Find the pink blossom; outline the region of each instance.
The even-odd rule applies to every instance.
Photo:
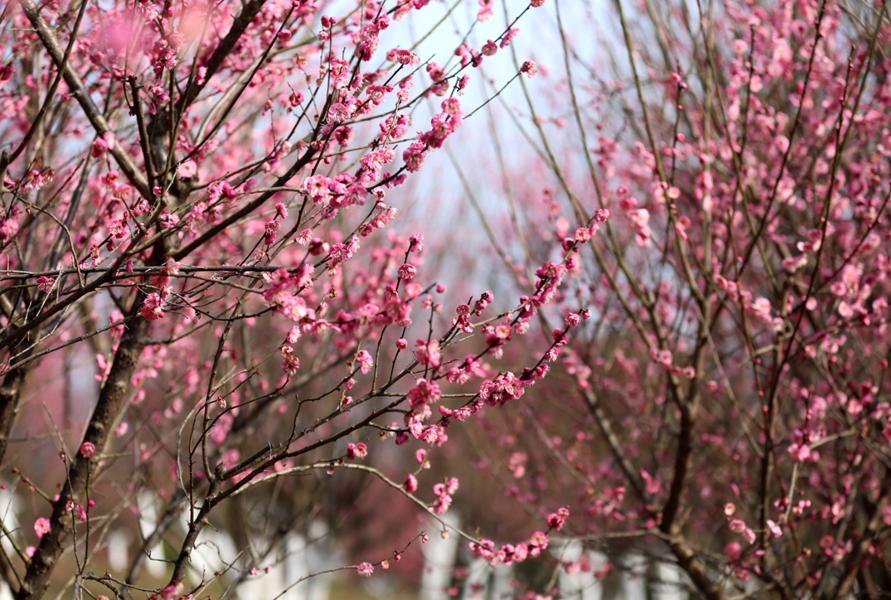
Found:
[[[558,531],[562,530],[566,520],[569,515],[569,509],[562,507],[555,512],[548,515],[547,521],[550,528]]]
[[[163,301],[160,294],[155,292],[152,292],[146,296],[141,311],[141,315],[146,319],[152,321],[160,319],[165,315],[162,309]]]
[[[84,441],[79,448],[79,452],[83,457],[88,459],[93,457],[95,454],[97,449],[95,444],[89,441]]]
[[[180,164],[177,168],[177,175],[182,178],[186,179],[194,177],[197,173],[197,164],[191,160],[187,160]]]
[[[38,538],[43,538],[51,529],[51,525],[49,519],[42,517],[40,517],[35,520],[34,525],[34,531]]]
[[[373,366],[374,362],[372,357],[370,353],[366,350],[360,350],[356,356],[356,361],[359,366],[361,374],[366,374],[370,371]]]
[[[359,459],[367,457],[368,453],[367,444],[360,442],[358,443],[348,443],[346,451],[348,459]]]
[[[115,146],[115,137],[113,133],[109,131],[96,138],[91,145],[91,155],[98,158],[104,155]]]
[[[441,354],[439,342],[435,339],[428,342],[418,339],[415,343],[416,348],[415,353],[418,360],[423,364],[432,367],[439,367],[441,363]]]

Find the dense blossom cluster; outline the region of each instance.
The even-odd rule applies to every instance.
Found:
[[[405,42],[415,13],[435,9],[425,0],[347,2],[260,0],[244,3],[148,2],[15,3],[0,17],[0,129],[6,142],[0,151],[1,346],[0,453],[5,479],[48,501],[33,517],[34,538],[16,534],[16,557],[4,573],[18,598],[38,597],[74,580],[75,596],[110,587],[125,596],[145,582],[146,557],[162,538],[178,548],[152,598],[197,597],[193,553],[223,505],[270,498],[261,489],[280,481],[285,491],[251,517],[276,520],[277,531],[308,527],[313,508],[291,515],[301,503],[301,485],[290,485],[290,475],[310,473],[335,486],[349,478],[390,481],[384,472],[400,468],[376,461],[375,443],[395,444],[418,468],[390,490],[435,516],[449,512],[460,485],[453,474],[432,483],[432,500],[417,496],[451,425],[541,380],[577,318],[539,351],[547,354],[519,376],[495,366],[511,341],[528,333],[534,317],[557,303],[560,287],[578,264],[576,244],[553,244],[562,259],[545,261],[532,292],[507,296],[496,306],[490,291],[465,304],[450,299],[445,279],[424,263],[429,252],[420,234],[403,234],[394,196],[463,125],[472,69],[517,41],[519,20],[532,5],[522,6],[503,29],[493,20],[493,2],[481,2],[473,22],[491,33],[480,44],[466,35],[428,60]],[[146,494],[154,494],[164,515],[186,515],[181,533],[170,518],[139,534],[140,545],[122,577],[101,577],[94,553],[105,549],[104,532],[126,528]],[[64,373],[63,389],[47,410],[51,423],[34,411],[35,371]],[[257,577],[283,540],[276,538],[260,553],[243,554],[225,572]],[[67,365],[84,360],[95,371],[86,380],[96,388],[87,392]],[[387,567],[388,561],[362,562],[354,568],[362,576]],[[48,448],[62,459],[50,470],[39,466]],[[77,574],[69,580],[65,552],[74,549]],[[14,447],[9,440],[20,428],[27,443]],[[435,100],[435,110],[423,118],[423,103]],[[38,421],[48,428],[37,435],[29,427]],[[73,400],[74,388],[90,399]]]
[[[606,552],[605,578],[629,550],[682,568],[684,585],[707,599],[774,591],[782,598],[872,596],[889,587],[886,548],[891,518],[889,336],[891,117],[889,7],[881,1],[854,8],[820,0],[725,0],[707,10],[671,1],[630,18],[632,2],[615,0],[609,29],[571,3],[472,1],[466,28],[453,39],[444,31],[460,21],[452,8],[427,0],[319,0],[43,2],[19,0],[0,19],[0,479],[27,499],[29,526],[5,532],[3,580],[20,599],[49,593],[194,598],[264,575],[295,532],[308,539],[317,522],[346,528],[339,541],[352,576],[380,575],[429,538],[419,520],[403,518],[381,545],[362,542],[399,502],[461,540],[464,559],[518,567],[518,596],[557,597],[555,570],[593,572],[587,550]],[[195,566],[202,543],[228,514],[245,514],[232,529],[266,536],[213,575]],[[444,201],[456,175],[483,228],[426,217],[456,209]],[[112,574],[102,558],[113,532],[137,528],[126,571]],[[555,34],[524,56],[525,22]],[[619,50],[609,60],[583,38],[589,25]],[[405,226],[419,203],[425,231]],[[585,549],[578,559],[561,558],[571,543]],[[151,555],[158,547],[173,549],[161,562]],[[148,576],[150,556],[164,574]],[[458,528],[452,514],[475,521]]]
[[[721,2],[691,30],[683,3],[671,3],[640,21],[631,18],[630,3],[616,3],[623,66],[614,81],[586,79],[599,58],[580,49],[578,33],[559,6],[552,7],[564,56],[525,88],[523,109],[532,116],[529,154],[518,158],[491,144],[505,174],[523,172],[504,187],[527,212],[525,224],[508,215],[501,226],[488,209],[494,243],[511,235],[526,244],[506,249],[508,265],[547,251],[557,225],[565,238],[597,208],[612,210],[606,233],[589,240],[584,230],[574,238],[592,246],[594,256],[580,263],[567,303],[588,307],[594,326],[583,327],[562,346],[554,368],[569,377],[551,377],[532,394],[509,369],[487,380],[480,397],[509,411],[516,397],[537,403],[560,398],[561,413],[517,407],[512,418],[488,421],[485,434],[504,448],[481,459],[495,487],[515,502],[544,511],[549,503],[571,501],[570,535],[619,564],[623,559],[610,540],[622,536],[634,550],[665,552],[685,572],[686,584],[708,599],[755,592],[788,597],[836,597],[852,592],[875,598],[887,584],[888,446],[888,265],[891,117],[887,78],[891,64],[881,50],[891,35],[886,2],[870,3],[855,20],[838,5],[817,1]],[[521,365],[528,355],[513,348],[505,357]],[[566,572],[588,568],[585,553]],[[620,125],[613,123],[620,110],[630,117]],[[455,321],[466,327],[465,307]],[[496,544],[478,547],[492,555]]]

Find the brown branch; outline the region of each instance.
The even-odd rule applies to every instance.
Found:
[[[77,73],[73,71],[67,61],[55,35],[40,14],[37,6],[29,0],[19,0],[24,12],[34,28],[44,47],[62,73],[71,94],[78,102],[87,118],[98,135],[103,135],[111,130],[102,113],[90,97]],[[148,182],[128,154],[123,151],[119,145],[115,144],[109,151],[126,177],[142,196],[150,200],[152,196]]]
[[[267,0],[251,0],[243,8],[233,22],[229,31],[216,48],[205,64],[206,71],[201,83],[192,77],[183,93],[176,107],[176,114],[178,118],[185,110],[195,99],[213,76],[221,67],[226,58],[230,55],[235,45]]]
[[[31,139],[39,129],[56,93],[64,71],[64,67],[67,67],[70,56],[73,49],[86,7],[88,2],[84,1],[79,8],[69,41],[61,60],[63,67],[59,69],[47,92],[46,96],[24,137],[16,148],[8,155],[5,151],[0,157],[0,174],[4,172],[7,166],[14,162],[21,153],[27,146]],[[2,174],[0,180],[2,182]]]
[[[853,551],[848,554],[840,581],[836,590],[832,597],[839,598],[846,597],[850,592],[858,576],[862,571],[863,561],[870,546],[876,538],[883,524],[883,516],[885,508],[889,505],[889,492],[891,492],[891,474],[886,471],[880,496],[873,508],[868,522]]]

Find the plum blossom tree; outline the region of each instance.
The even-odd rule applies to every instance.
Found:
[[[252,576],[298,520],[286,510],[293,501],[319,507],[321,489],[305,497],[307,477],[320,482],[342,472],[378,480],[420,512],[437,517],[449,509],[460,482],[452,476],[433,482],[419,470],[390,476],[365,461],[384,445],[418,456],[421,470],[433,461],[418,448],[443,446],[450,425],[516,397],[543,376],[577,318],[557,328],[518,375],[487,363],[501,354],[511,331],[521,336],[577,263],[581,246],[570,240],[538,268],[537,283],[498,313],[483,289],[455,308],[442,303],[446,283],[424,267],[424,241],[392,227],[398,211],[388,200],[463,123],[462,95],[483,53],[464,41],[440,51],[446,62],[422,61],[398,31],[430,2],[420,0],[189,2],[21,2],[5,3],[2,13],[2,123],[0,247],[2,254],[2,383],[0,387],[0,456],[7,477],[36,504],[33,534],[3,530],[14,549],[3,560],[2,576],[17,598],[43,597],[50,590],[166,598],[203,596]],[[277,532],[221,572],[202,572],[191,560],[200,536],[224,512],[248,511],[264,498],[264,526]],[[145,489],[161,498],[159,516],[123,575],[110,573],[100,557],[111,531],[136,527],[130,516]],[[366,576],[390,562],[377,558],[342,567]],[[532,538],[531,555],[546,547],[548,524],[543,518]],[[491,43],[506,48],[518,31],[512,24],[493,34]],[[165,563],[163,581],[141,578],[147,561]],[[397,557],[419,536],[389,541]],[[483,1],[474,23],[486,21],[492,5]],[[427,101],[436,106],[429,119],[414,114]],[[151,556],[161,542],[176,549],[168,556]],[[593,232],[606,216],[599,214],[586,224]],[[513,24],[531,9],[527,4],[513,14]],[[93,371],[95,391],[82,381]],[[472,544],[478,537],[458,530]]]
[[[394,569],[430,534],[401,511],[430,519],[477,561],[517,567],[517,596],[556,597],[557,573],[592,569],[584,553],[566,562],[554,548],[570,543],[607,553],[603,578],[628,550],[682,569],[681,586],[700,597],[881,597],[890,587],[885,550],[891,519],[888,296],[891,181],[890,19],[886,3],[822,0],[576,3],[565,0],[434,2],[428,0],[14,1],[0,15],[0,463],[5,485],[26,498],[32,526],[13,531],[4,522],[0,575],[15,597],[230,598],[245,580],[264,576],[297,533],[307,538],[318,520],[346,530],[347,557],[334,570],[372,578]],[[411,195],[433,215],[429,190],[458,184],[482,226],[406,228],[398,203]],[[217,530],[225,531],[239,553],[216,570],[197,557]],[[110,570],[105,554],[120,531],[135,539],[124,569]],[[468,247],[491,245],[476,272],[454,242],[459,234]],[[310,572],[270,595],[289,598]],[[156,503],[148,527],[144,499]],[[454,172],[434,167],[448,157]]]
[[[519,215],[478,207],[499,257],[516,272],[514,288],[528,285],[525,266],[558,238],[573,237],[590,246],[565,300],[590,308],[593,316],[561,347],[555,375],[513,409],[487,416],[487,433],[498,445],[478,445],[491,480],[514,502],[544,510],[558,499],[573,511],[563,534],[614,557],[632,550],[680,567],[697,597],[880,598],[888,594],[889,473],[888,302],[891,97],[887,51],[891,25],[886,2],[840,3],[823,1],[630,3],[617,0],[609,4],[610,19],[592,11],[588,30],[565,18],[569,2],[549,2],[537,17],[551,26],[559,48],[531,79],[522,78],[516,112],[529,118],[496,121],[488,152]],[[571,232],[598,208],[613,215],[599,236]],[[525,138],[528,151],[507,153],[497,136]],[[598,31],[604,44],[585,42],[584,31]],[[517,71],[534,73],[511,48]],[[589,568],[588,563],[569,563],[565,569]]]

